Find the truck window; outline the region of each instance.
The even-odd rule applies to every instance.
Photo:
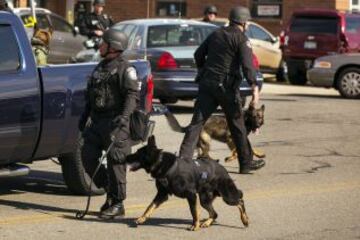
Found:
[[[10,25],[0,25],[0,72],[7,71],[14,71],[18,70],[20,66],[20,62],[19,51],[16,38],[15,37],[14,33]]]
[[[270,35],[260,28],[256,26],[252,25],[250,25],[248,31],[252,33],[251,34],[252,38],[259,40],[265,41],[269,41],[270,42],[272,38],[271,37]]]
[[[55,31],[66,32],[71,33],[73,32],[73,28],[68,23],[61,19],[55,16],[52,16],[51,14],[51,19],[52,25]]]
[[[314,34],[316,33],[337,34],[338,32],[339,19],[334,17],[324,17],[302,16],[298,16],[293,18],[293,20],[290,27],[290,32],[306,33]]]
[[[37,17],[37,24],[39,28],[44,29],[48,29],[50,26],[47,17],[43,14],[37,14],[36,19]],[[23,15],[22,14],[21,18],[23,22],[26,27],[34,27],[34,21],[31,15],[27,14]]]

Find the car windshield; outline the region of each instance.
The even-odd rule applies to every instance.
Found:
[[[346,22],[346,32],[351,33],[356,33],[360,34],[360,17],[347,17]]]
[[[322,33],[333,34],[337,34],[338,30],[338,19],[333,17],[316,17],[302,16],[298,16],[293,19],[293,20],[290,27],[290,32],[308,33]]]
[[[165,25],[151,26],[148,30],[147,47],[151,48],[158,47],[163,47],[186,46],[195,46],[200,45],[205,38],[213,31],[216,29],[216,26],[209,26],[193,25],[183,24],[181,25]]]

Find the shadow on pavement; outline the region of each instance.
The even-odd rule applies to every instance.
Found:
[[[191,219],[166,218],[158,218],[154,217],[156,218],[150,218],[144,223],[138,226],[135,222],[136,218],[126,218],[114,220],[104,220],[97,218],[85,218],[81,221],[95,222],[102,223],[112,223],[127,224],[129,228],[139,228],[149,226],[168,228],[178,229],[183,230],[187,230],[188,226],[189,228],[192,223]],[[245,227],[241,226],[233,226],[220,224],[216,222],[211,226],[219,226],[228,228],[239,229],[245,229]],[[64,218],[68,219],[77,220],[75,217],[68,216],[64,216]],[[175,225],[186,225],[184,226],[173,226]]]
[[[25,210],[31,210],[37,212],[42,212],[46,214],[49,214],[49,212],[73,214],[75,217],[75,213],[79,210],[77,209],[70,209],[53,206],[47,206],[43,204],[30,203],[26,202],[17,201],[0,199],[0,206],[5,206],[12,207],[16,209]],[[95,212],[89,212],[88,215],[96,216],[98,214]]]
[[[62,175],[61,173],[51,172],[46,171],[32,170],[29,175],[22,177],[10,178],[2,179],[1,184],[0,195],[12,194],[16,194],[28,192],[39,193],[43,194],[64,195],[71,195],[67,188],[67,187],[63,181]]]

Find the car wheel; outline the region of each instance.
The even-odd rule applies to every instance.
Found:
[[[306,74],[306,70],[303,70],[296,66],[291,66],[293,65],[288,64],[288,74],[289,82],[294,85],[305,85],[307,81]]]
[[[276,78],[277,82],[286,82],[288,80],[287,77],[287,67],[285,61],[282,60],[280,63],[279,67],[276,73]]]
[[[82,195],[86,195],[89,193],[91,178],[97,166],[97,162],[87,162],[81,158],[81,148],[83,144],[83,139],[80,133],[79,135],[76,152],[60,156],[59,160],[61,164],[63,176],[65,182],[68,188],[72,193]],[[104,186],[100,186],[102,181],[102,185],[104,185],[103,179],[107,179],[106,170],[103,165],[99,170],[95,177],[94,182],[92,185],[91,192],[92,195],[100,195],[105,193]]]
[[[339,75],[337,79],[337,87],[342,97],[347,98],[355,99],[356,98],[360,98],[360,69],[355,67],[353,68],[347,68],[342,71]]]

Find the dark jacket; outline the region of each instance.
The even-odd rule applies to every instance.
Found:
[[[112,119],[120,116],[129,117],[136,107],[139,96],[139,83],[136,76],[136,72],[135,73],[135,77],[130,78],[128,75],[130,70],[136,71],[135,70],[121,55],[117,58],[112,60],[104,60],[100,62],[93,72],[91,77],[88,82],[86,93],[86,104],[84,112],[82,116],[83,122],[90,116],[93,118],[108,118]]]
[[[105,31],[113,25],[113,21],[112,18],[105,14],[99,15],[97,15],[93,12],[84,17],[79,26],[80,32],[82,35],[86,35],[90,38],[95,37],[97,37],[94,32],[97,30]]]
[[[250,85],[256,84],[256,71],[253,65],[253,54],[250,42],[246,35],[236,26],[229,26],[218,29],[210,35],[207,38],[199,47],[196,51],[194,55],[197,67],[202,73],[214,76],[220,78],[224,78],[227,76],[233,76],[238,79],[243,75],[247,80]],[[242,75],[240,71],[240,66],[242,70]],[[203,78],[205,82],[207,78]]]

